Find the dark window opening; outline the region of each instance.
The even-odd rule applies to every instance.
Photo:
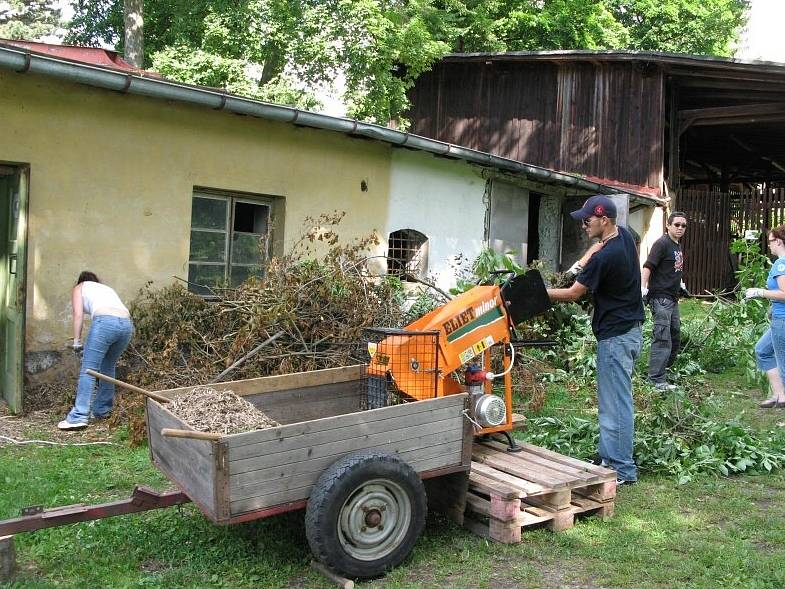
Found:
[[[527,255],[526,264],[530,264],[535,260],[539,259],[539,221],[540,207],[542,195],[534,192],[530,192],[529,197],[528,222],[528,234]]]
[[[208,193],[194,193],[192,204],[191,235],[188,278],[190,291],[206,297],[214,296],[211,288],[219,288],[227,286],[237,286],[252,276],[260,276],[269,256],[268,246],[271,203],[262,199],[251,201],[244,197],[216,195]]]
[[[405,281],[414,281],[414,279],[422,279],[426,277],[428,267],[427,252],[427,237],[418,231],[410,229],[402,229],[390,233],[388,240],[387,269],[388,275],[396,276]]]

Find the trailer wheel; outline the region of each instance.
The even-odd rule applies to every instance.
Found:
[[[307,506],[305,520],[306,534],[311,550],[316,558],[337,573],[352,578],[368,578],[378,576],[400,564],[410,553],[423,529],[427,513],[427,504],[424,486],[416,472],[401,458],[380,452],[365,451],[345,456],[323,472],[312,490]]]

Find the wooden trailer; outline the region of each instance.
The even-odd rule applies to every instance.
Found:
[[[193,430],[190,426],[166,409],[166,404],[147,398],[147,424],[151,457],[154,464],[216,524],[233,524],[306,507],[306,534],[314,556],[333,571],[352,578],[374,577],[399,564],[410,552],[425,523],[427,495],[422,480],[455,473],[469,473],[474,432],[467,416],[469,401],[466,393],[364,410],[367,392],[362,385],[363,366],[355,366],[213,384],[214,389],[234,391],[282,425],[274,428],[222,436],[212,440],[164,436],[164,429]],[[155,392],[168,399],[192,387]],[[462,513],[461,483],[452,511]]]

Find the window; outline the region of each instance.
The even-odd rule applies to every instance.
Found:
[[[427,252],[427,237],[418,231],[410,229],[402,229],[390,233],[388,241],[387,268],[388,275],[396,276],[405,281],[411,281],[415,278],[425,279],[428,267]]]
[[[208,297],[211,293],[207,287],[228,285],[237,286],[253,275],[260,275],[269,254],[268,243],[272,202],[268,199],[214,194],[196,191],[193,195],[188,278],[190,291]]]

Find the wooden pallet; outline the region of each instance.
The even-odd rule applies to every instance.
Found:
[[[595,514],[602,518],[613,516],[616,491],[616,472],[529,444],[517,443],[524,448],[521,453],[506,452],[507,445],[495,442],[476,442],[473,448],[472,463],[463,525],[477,534],[504,543],[520,543],[522,528],[542,524],[555,531],[572,528],[577,514]]]

